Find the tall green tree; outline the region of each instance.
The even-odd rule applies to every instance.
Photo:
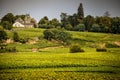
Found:
[[[68,17],[68,20],[70,24],[74,27],[78,25],[77,16],[76,12],[74,15],[73,13],[73,15]]]
[[[77,17],[79,19],[77,19],[79,23],[82,23],[83,21],[84,15],[84,11],[82,3],[81,2],[78,8]]]
[[[61,13],[60,18],[61,16],[61,28],[65,28],[67,24],[68,25],[69,24],[68,17],[67,13]]]

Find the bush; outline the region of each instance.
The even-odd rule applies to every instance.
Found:
[[[42,33],[44,34],[44,38],[48,40],[52,40],[55,34],[54,34],[52,30],[46,30]]]
[[[0,30],[0,42],[2,42],[2,41],[7,39],[7,34],[4,30]]]
[[[28,38],[22,38],[18,41],[23,44],[27,42],[28,42]]]
[[[71,35],[68,33],[67,32],[55,29],[48,29],[50,30],[46,30],[42,33],[44,34],[44,38],[48,40],[52,40],[52,39],[62,42],[68,42],[69,39],[71,39]]]
[[[11,52],[16,52],[16,50],[17,52],[16,47],[7,47],[7,45],[0,45],[0,53]]]
[[[13,40],[16,42],[20,41],[19,40],[19,36],[17,32],[14,32],[13,35]]]
[[[107,52],[107,49],[105,48],[96,48],[96,51],[99,52]]]
[[[6,52],[16,52],[16,50],[17,52],[16,47],[8,47],[10,48],[6,48]]]
[[[12,28],[12,24],[7,21],[3,21],[5,22],[2,22],[2,25],[4,29],[11,30]]]
[[[72,47],[71,45],[70,52],[70,53],[83,52],[85,51],[82,49],[81,48],[79,45],[73,45]]]

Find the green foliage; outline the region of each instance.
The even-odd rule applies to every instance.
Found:
[[[12,52],[16,52],[16,50],[17,52],[16,47],[8,47],[8,46],[4,44],[0,44],[0,53]]]
[[[49,29],[51,30],[46,30],[43,32],[44,36],[45,39],[50,40],[54,39],[55,40],[64,42],[68,42],[68,41],[71,37],[72,36],[68,33],[67,32],[55,29]]]
[[[15,18],[13,14],[12,13],[8,13],[2,18],[1,22],[2,24],[5,20],[6,21],[11,24],[13,24],[15,20]]]
[[[101,30],[99,25],[97,24],[93,24],[90,30],[90,31],[95,32],[100,32],[100,30]]]
[[[70,30],[70,32],[73,28],[71,24],[66,24],[65,28],[66,30]]]
[[[74,15],[68,16],[68,20],[69,24],[72,24],[70,25],[74,27],[79,24],[78,20],[77,19],[77,14],[76,13],[72,14]]]
[[[61,25],[57,19],[55,18],[51,20],[49,24],[50,25],[54,26],[54,28],[57,28],[58,26],[62,26]]]
[[[105,48],[96,48],[96,51],[99,52],[107,52],[107,49]]]
[[[47,28],[49,24],[49,20],[47,16],[43,17],[38,23],[38,27],[41,28]]]
[[[120,18],[118,17],[114,17],[112,20],[112,33],[120,33]]]
[[[2,41],[7,39],[7,33],[2,29],[0,29],[0,42],[2,42]]]
[[[3,30],[3,28],[0,24],[0,30]]]
[[[6,52],[17,52],[16,47],[6,47]]]
[[[28,43],[28,38],[20,38],[19,41],[20,43],[25,44],[27,41]]]
[[[78,14],[77,12],[78,19],[80,19],[84,18],[84,12],[82,3],[81,2],[78,8]]]
[[[15,18],[15,20],[19,18],[22,18],[20,19],[24,20],[26,15],[16,15]]]
[[[93,16],[89,15],[85,18],[84,18],[85,30],[90,31],[90,29],[95,22],[95,20]]]
[[[83,48],[82,50],[81,47],[78,45],[72,45],[70,49],[70,53],[83,52],[84,52]]]
[[[119,48],[120,46],[116,45],[118,44],[112,43],[106,43],[106,47],[109,48]]]
[[[77,26],[72,29],[75,31],[85,31],[85,25],[83,24],[78,24]]]
[[[14,32],[13,35],[13,39],[15,42],[19,42],[20,38],[19,40],[19,36],[17,32]]]
[[[13,29],[12,28],[12,24],[7,21],[3,21],[2,24],[3,28],[9,30]]]
[[[55,34],[54,34],[52,30],[46,30],[42,33],[44,34],[44,38],[48,40],[52,40]]]
[[[45,24],[39,24],[39,28],[49,29],[54,28],[55,28],[55,26],[50,24],[49,25]],[[56,28],[57,28],[57,27],[56,26]]]

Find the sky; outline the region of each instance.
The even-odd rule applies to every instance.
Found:
[[[30,14],[30,16],[34,18],[38,21],[43,17],[46,16],[50,19],[55,18],[60,19],[60,16],[61,12],[68,13],[68,15],[73,15],[71,14],[77,13],[77,9],[78,9],[80,3],[84,4],[83,5],[84,10],[84,14],[85,16],[90,15],[95,16],[93,17],[98,16],[102,16],[106,11],[110,11],[109,12],[113,18],[114,17],[116,16],[120,17],[120,8],[119,10],[120,6],[119,7],[120,3],[120,0],[0,0],[0,18],[1,18],[8,13],[13,13],[14,15],[29,14]]]

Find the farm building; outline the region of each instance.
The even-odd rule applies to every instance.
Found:
[[[24,20],[20,18],[16,19],[15,24],[14,22],[13,27],[20,27],[33,28],[38,27],[37,22],[34,18],[31,18],[29,14],[25,14],[27,15],[25,16]]]

